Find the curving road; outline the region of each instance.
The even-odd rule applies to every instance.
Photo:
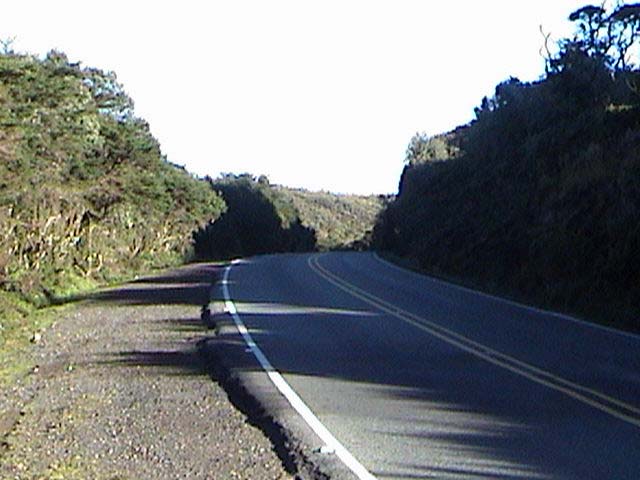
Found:
[[[314,255],[279,255],[259,257],[232,264],[216,295],[227,300],[227,309],[236,323],[220,329],[220,337],[227,346],[223,353],[232,369],[263,403],[302,443],[311,459],[319,458],[339,477],[422,479],[427,478],[477,478],[640,479],[640,337],[586,324],[558,314],[540,311],[402,270],[369,253],[334,253]],[[293,395],[318,423],[314,433],[277,390],[290,387]],[[330,445],[317,455],[312,451],[325,444]],[[331,437],[318,437],[318,427]]]

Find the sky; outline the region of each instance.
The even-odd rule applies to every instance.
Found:
[[[182,165],[195,174],[215,177],[222,172],[265,174],[275,184],[341,193],[380,194],[396,192],[408,142],[417,131],[430,135],[446,132],[473,119],[473,110],[485,95],[492,95],[496,84],[514,75],[524,81],[538,79],[543,72],[541,24],[556,40],[573,32],[567,15],[589,2],[569,0],[459,0],[455,2],[418,0],[276,0],[182,1],[111,0],[105,3],[82,0],[22,0],[3,5],[0,20],[0,39],[15,37],[14,50],[41,56],[56,48],[83,65],[114,71],[135,103],[135,114],[147,120],[169,161]]]

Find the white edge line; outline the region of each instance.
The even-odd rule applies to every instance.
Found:
[[[444,280],[401,267],[381,257],[377,252],[373,252],[373,256],[380,262],[396,270],[406,273],[412,274],[436,283],[469,293],[473,293],[482,297],[503,302],[509,305],[521,308],[535,313],[539,313],[571,321],[584,326],[602,330],[630,338],[636,340],[640,340],[640,335],[633,333],[594,323],[589,322],[561,313],[535,307],[473,289],[466,287]]]
[[[228,279],[232,266],[238,261],[234,261],[225,268],[222,285],[223,294],[227,311],[232,317],[238,330],[248,347],[267,374],[277,389],[329,449],[333,450],[338,458],[361,480],[375,480],[374,476],[344,447],[322,423],[311,410],[272,365],[254,341],[251,335],[241,319],[231,298],[228,287]]]

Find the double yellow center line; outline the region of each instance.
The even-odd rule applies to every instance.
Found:
[[[323,255],[309,257],[308,262],[309,267],[323,278],[338,288],[376,308],[440,339],[445,342],[497,366],[519,375],[539,384],[560,392],[581,402],[637,427],[640,427],[640,409],[627,403],[561,377],[550,372],[505,354],[437,324],[425,318],[398,307],[356,286],[331,272],[320,264],[319,260]]]

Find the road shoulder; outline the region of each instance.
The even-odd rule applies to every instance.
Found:
[[[192,266],[102,293],[63,313],[43,335],[34,349],[37,366],[27,379],[10,392],[7,401],[18,407],[11,433],[5,437],[0,459],[0,478],[94,478],[98,479],[193,478],[221,479],[236,478],[290,478],[265,435],[234,407],[223,388],[211,378],[212,370],[199,351],[198,345],[212,335],[201,323],[199,307],[208,296],[213,272],[209,266]]]

